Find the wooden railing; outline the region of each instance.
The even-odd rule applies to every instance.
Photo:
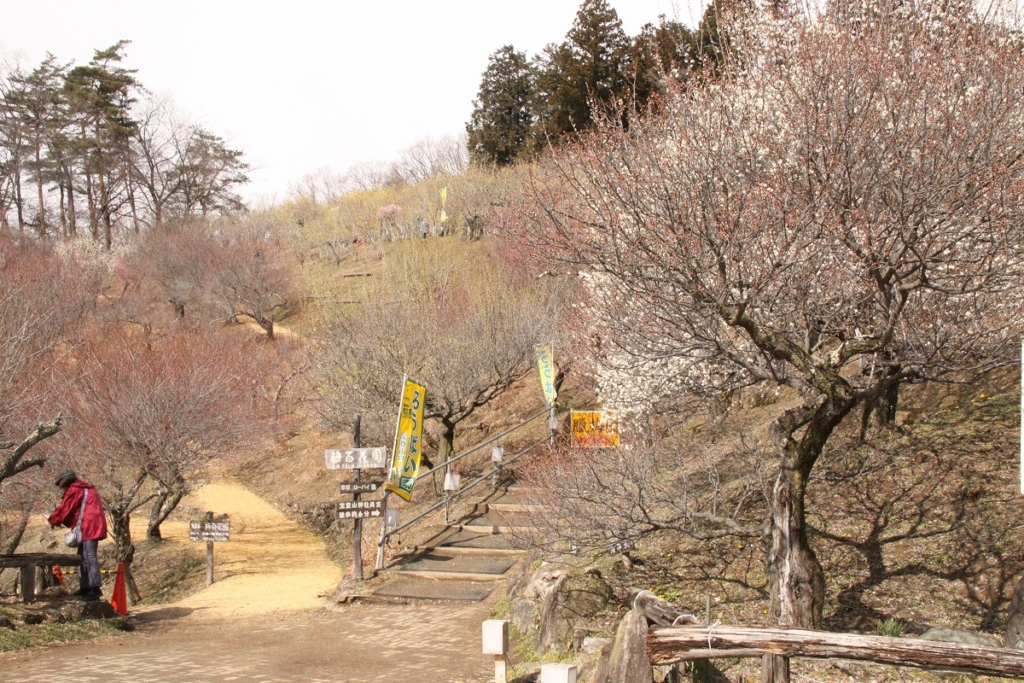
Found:
[[[986,647],[919,639],[901,638],[795,629],[738,627],[715,624],[711,626],[654,627],[648,634],[647,649],[651,663],[657,665],[711,658],[762,657],[762,683],[789,683],[789,658],[796,657],[851,660],[945,672],[956,672],[1010,678],[1024,678],[1024,651],[1004,648]]]

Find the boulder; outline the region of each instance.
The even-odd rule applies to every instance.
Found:
[[[536,603],[531,600],[525,599],[521,599],[514,602],[511,611],[510,617],[511,625],[521,634],[527,634],[536,631],[538,612]]]
[[[940,627],[930,629],[920,636],[920,639],[936,641],[957,643],[968,645],[992,647],[1002,647],[1002,643],[994,636],[969,631]]]
[[[1004,643],[1006,647],[1016,649],[1024,649],[1024,577],[1018,583],[1014,592],[1011,603],[1008,616],[1006,633],[1004,639]]]
[[[580,575],[564,575],[558,579],[542,604],[539,623],[539,634],[538,653],[543,654],[564,645],[573,634],[577,622],[592,617],[607,608],[613,598],[612,588],[599,574],[588,573]]]
[[[567,575],[567,572],[563,570],[553,570],[547,564],[543,564],[528,579],[522,594],[523,598],[542,602],[551,592],[560,579]]]
[[[653,679],[653,668],[646,654],[646,638],[648,629],[647,618],[637,610],[630,610],[620,622],[612,646],[606,650],[597,667],[594,683],[651,683]]]

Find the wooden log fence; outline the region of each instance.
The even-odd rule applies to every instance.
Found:
[[[851,660],[945,672],[953,672],[1009,678],[1024,678],[1024,650],[978,646],[927,640],[794,629],[745,627],[715,625],[699,626],[655,627],[648,632],[647,649],[651,664],[664,665],[700,659],[750,657],[762,657],[762,683],[787,683],[789,676],[788,658],[797,657]]]
[[[52,573],[52,566],[79,566],[82,560],[78,554],[52,553],[27,553],[24,554],[0,555],[0,569],[9,568],[19,568],[21,572],[20,579],[23,601],[30,602],[35,599],[36,591],[36,569],[42,567],[46,573]]]

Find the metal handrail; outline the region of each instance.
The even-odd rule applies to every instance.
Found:
[[[431,513],[442,507],[446,507],[446,523],[447,521],[447,508],[452,500],[499,472],[505,467],[543,443],[547,439],[540,439],[497,465],[485,474],[463,487],[453,495],[447,490],[444,499],[440,501],[406,522],[389,530],[382,519],[382,530],[378,543],[378,550],[377,569],[383,569],[383,550],[387,539],[393,535],[419,521]],[[479,443],[455,457],[450,459],[439,465],[418,474],[417,479],[442,469],[447,469],[455,462],[497,441],[511,433],[524,427],[545,415],[552,414],[552,420],[556,409],[552,406],[548,406],[527,418],[518,424]]]
[[[432,512],[448,504],[456,498],[500,471],[505,467],[543,443],[547,439],[540,439],[517,453],[508,459],[463,487],[451,495],[440,501],[406,522],[386,532],[385,539],[410,526]]]
[[[549,407],[545,408],[512,427],[479,443],[455,457],[449,459],[444,462],[429,469],[418,473],[416,478],[422,478],[427,475],[448,467],[453,463],[479,450],[485,446],[504,437],[509,434],[532,422],[538,418],[549,413]]]

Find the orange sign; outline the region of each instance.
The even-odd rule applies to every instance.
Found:
[[[587,447],[618,447],[620,442],[619,436],[618,413],[613,411],[571,411],[571,431],[574,438],[579,445]]]

